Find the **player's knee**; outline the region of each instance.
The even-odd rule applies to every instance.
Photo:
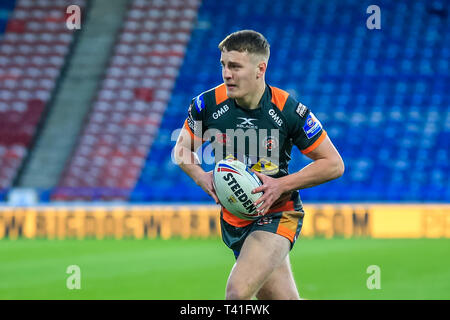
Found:
[[[273,292],[270,290],[268,290],[263,287],[263,288],[260,289],[256,295],[256,298],[259,300],[273,300]]]
[[[252,293],[246,288],[242,286],[240,286],[231,282],[232,283],[228,283],[226,290],[226,300],[248,300],[252,298]]]

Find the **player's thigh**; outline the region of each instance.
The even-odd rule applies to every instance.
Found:
[[[230,274],[227,286],[227,291],[231,287],[243,291],[255,294],[273,271],[282,264],[290,249],[290,241],[286,238],[277,234],[258,230],[251,233],[246,239],[243,245],[238,258]]]
[[[267,280],[259,290],[255,297],[261,300],[296,300],[300,299],[300,298],[291,269],[289,255],[287,255],[282,264],[276,268],[268,278]]]

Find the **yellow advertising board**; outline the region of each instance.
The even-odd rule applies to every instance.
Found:
[[[35,207],[20,208],[16,207],[0,207],[0,239],[35,238],[61,239],[70,238],[100,238],[134,238],[138,239],[159,237],[166,239],[173,237],[209,237],[220,236],[220,212],[218,207],[209,205],[201,206],[169,206],[138,206],[131,205],[127,206],[69,206]],[[343,205],[322,204],[318,205],[305,205],[305,216],[301,236],[306,237],[343,237],[402,238],[450,238],[450,205],[389,205],[351,204]]]

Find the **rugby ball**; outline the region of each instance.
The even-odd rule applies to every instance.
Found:
[[[219,200],[222,206],[239,218],[247,220],[253,220],[258,219],[261,215],[257,212],[257,208],[252,204],[264,194],[262,192],[254,194],[250,192],[262,184],[262,183],[255,173],[250,170],[245,164],[235,159],[225,159],[216,163],[213,175],[214,186]]]

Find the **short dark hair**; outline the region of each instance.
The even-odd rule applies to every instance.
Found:
[[[218,48],[222,51],[234,51],[243,52],[247,51],[249,53],[260,55],[268,59],[270,55],[270,45],[265,37],[260,33],[253,30],[242,30],[230,34],[223,40],[219,43]]]

